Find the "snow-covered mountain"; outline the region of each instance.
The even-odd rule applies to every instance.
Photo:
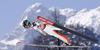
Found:
[[[100,7],[97,7],[99,8],[89,10],[85,9],[82,10],[77,13],[76,14],[76,15],[70,18],[66,21],[66,25],[75,25],[79,24],[81,26],[92,28],[94,29],[94,33],[98,34],[99,36],[100,34],[100,30],[99,32],[100,28]]]
[[[31,29],[27,29],[23,28],[22,23],[25,19],[27,19],[31,21],[31,22],[35,20],[37,20],[37,16],[41,16],[50,20],[54,22],[54,18],[53,14],[55,11],[55,9],[56,9],[56,13],[60,14],[59,15],[59,19],[58,17],[59,22],[65,25],[71,25],[75,26],[78,25],[86,27],[84,28],[89,28],[91,31],[91,29],[95,30],[92,32],[95,33],[97,35],[96,39],[97,37],[100,41],[99,37],[100,39],[100,30],[99,32],[100,28],[100,7],[93,9],[90,10],[84,9],[80,11],[79,12],[73,9],[67,8],[65,9],[54,8],[54,7],[49,8],[49,9],[44,6],[40,3],[36,3],[36,4],[29,6],[22,15],[18,23],[11,33],[4,36],[6,37],[2,38],[4,39],[0,41],[0,50],[24,50],[25,45],[20,44],[16,43],[20,41],[21,42],[29,43],[33,43],[34,39],[38,39],[36,38],[41,35],[39,32]],[[92,45],[100,47],[100,45],[99,45],[100,43],[98,43]]]

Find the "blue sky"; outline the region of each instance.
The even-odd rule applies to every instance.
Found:
[[[0,0],[0,41],[4,36],[5,35],[8,33],[11,33],[12,29],[15,27],[19,20],[21,16],[28,6],[29,6],[36,3],[41,3],[46,7],[48,8],[53,7],[57,7],[62,9],[66,8],[70,8],[74,9],[78,11],[84,8],[91,9],[95,8],[99,6],[100,6],[100,0]]]

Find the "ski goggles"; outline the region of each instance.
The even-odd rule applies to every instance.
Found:
[[[27,24],[26,23],[24,27],[26,28],[31,27],[31,23],[29,21]]]

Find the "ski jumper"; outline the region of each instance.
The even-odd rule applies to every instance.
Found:
[[[45,25],[41,24],[38,24],[40,23],[36,22],[37,25],[41,25],[41,27],[40,28],[36,27],[33,28],[38,30],[38,31],[41,29],[48,34],[57,38],[61,40],[65,43],[69,44],[69,41],[67,37],[56,32],[55,30],[63,30],[56,27],[50,25],[46,25],[44,29],[43,26]],[[42,31],[40,31],[40,32],[41,32]]]

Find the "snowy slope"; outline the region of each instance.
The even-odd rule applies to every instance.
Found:
[[[31,21],[31,22],[35,20],[37,20],[37,16],[41,16],[48,19],[52,21],[54,21],[52,14],[54,11],[54,9],[57,9],[57,13],[58,11],[60,15],[59,21],[62,23],[63,21],[65,25],[75,25],[79,24],[80,26],[89,27],[87,28],[92,28],[94,29],[94,33],[98,35],[100,35],[100,30],[99,32],[100,28],[99,30],[100,26],[100,7],[96,8],[97,9],[88,10],[84,9],[80,11],[79,12],[73,9],[68,8],[64,9],[52,8],[54,7],[47,9],[49,8],[47,8],[40,3],[36,3],[36,4],[29,6],[22,15],[18,23],[15,28],[14,28],[10,34],[5,35],[5,38],[4,36],[3,40],[0,41],[0,50],[23,50],[24,46],[24,45],[16,43],[20,41],[22,41],[20,42],[31,43],[35,40],[33,39],[37,39],[37,38],[40,34],[39,32],[29,29],[28,30],[24,28],[23,29],[22,22],[26,19],[27,19]],[[96,46],[100,46],[100,45],[94,44]]]

